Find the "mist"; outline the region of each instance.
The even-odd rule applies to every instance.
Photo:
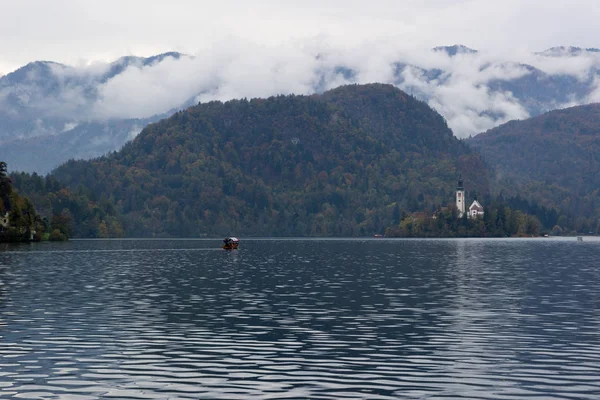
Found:
[[[353,46],[335,46],[321,38],[292,41],[287,44],[264,45],[238,39],[222,40],[208,48],[178,58],[166,57],[148,65],[141,62],[130,62],[118,75],[106,76],[115,63],[94,63],[71,66],[53,65],[51,71],[60,86],[59,91],[39,91],[40,77],[28,76],[29,87],[0,86],[0,105],[17,90],[24,105],[39,111],[42,116],[55,115],[69,119],[69,124],[76,124],[83,120],[92,121],[151,117],[201,102],[291,94],[307,95],[347,84],[390,83],[426,102],[444,116],[456,136],[463,137],[474,135],[513,119],[524,119],[547,109],[600,101],[600,53],[562,49],[539,53],[518,52],[498,53],[457,48],[456,55],[443,49],[398,49],[392,41],[376,41]],[[543,86],[556,77],[568,77],[581,84],[584,89],[567,92],[551,101],[536,99],[534,92],[528,100],[526,90],[521,90],[524,84]]]

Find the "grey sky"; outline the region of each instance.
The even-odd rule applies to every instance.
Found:
[[[33,60],[50,60],[78,65],[92,60],[112,60],[127,54],[148,55],[173,50],[194,54],[238,40],[256,45],[275,46],[297,42],[298,46],[331,46],[337,48],[348,46],[360,46],[366,43],[381,43],[401,49],[422,48],[459,43],[472,47],[496,52],[535,51],[558,45],[573,45],[585,47],[600,47],[600,7],[597,0],[317,0],[286,1],[282,0],[221,0],[217,1],[187,0],[0,0],[0,75]]]
[[[548,109],[600,101],[600,53],[585,52],[576,56],[547,56],[533,53],[557,46],[600,47],[600,7],[597,0],[349,0],[255,1],[227,0],[211,1],[179,0],[0,0],[0,74],[9,72],[31,61],[48,60],[69,64],[75,68],[52,67],[61,89],[42,98],[34,80],[29,83],[32,87],[7,87],[0,91],[0,106],[9,93],[24,97],[23,101],[43,115],[62,115],[70,118],[68,126],[75,126],[82,120],[108,120],[114,118],[142,118],[167,112],[190,102],[259,97],[281,94],[311,94],[319,84],[326,89],[349,83],[390,82],[419,96],[444,116],[457,137],[473,135],[512,119],[524,119],[530,116],[529,109],[509,91],[491,90],[488,83],[516,79],[533,73],[522,64],[533,66],[548,75],[569,75],[589,86],[587,94],[543,105]],[[176,60],[170,58],[146,67],[134,65],[107,81],[93,80],[109,67],[107,63],[125,55],[147,56],[173,50],[193,55]],[[429,50],[436,45],[462,44],[482,51],[455,57]],[[72,85],[67,76],[90,78],[97,97],[91,102],[82,86]],[[440,79],[428,80],[422,70],[444,70]],[[336,72],[338,65],[350,68],[356,74],[349,78]],[[403,70],[400,77],[394,75],[397,62],[412,66]]]

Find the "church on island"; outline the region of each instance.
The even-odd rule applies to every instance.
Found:
[[[459,177],[458,184],[456,192],[456,204],[458,211],[459,218],[462,218],[465,213],[465,204],[466,200],[462,177]],[[484,211],[483,207],[477,200],[476,195],[473,201],[468,210],[467,217],[470,218],[482,217],[484,215]]]

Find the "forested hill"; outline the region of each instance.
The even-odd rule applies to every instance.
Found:
[[[444,119],[425,104],[390,85],[374,84],[346,86],[319,95],[305,96],[281,96],[265,99],[239,100],[201,104],[145,128],[138,137],[118,152],[93,161],[71,161],[55,170],[55,177],[73,188],[86,186],[93,198],[113,200],[122,216],[125,234],[129,236],[185,236],[237,234],[244,235],[361,235],[385,232],[385,228],[399,221],[402,212],[432,211],[453,201],[456,178],[460,172],[474,192],[483,197],[488,193],[488,174],[479,156],[453,136]]]
[[[523,121],[513,121],[469,139],[468,143],[480,151],[488,163],[495,167],[497,178],[507,192],[519,193],[523,197],[528,197],[548,206],[558,207],[574,216],[590,218],[600,217],[600,103],[554,111]]]

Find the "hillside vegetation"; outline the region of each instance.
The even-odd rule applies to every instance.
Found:
[[[49,230],[54,230],[52,240],[66,240],[67,236],[61,231],[62,227],[60,218],[54,218],[50,221],[41,217],[37,212],[32,202],[26,197],[20,195],[13,187],[12,181],[7,173],[7,165],[5,161],[0,161],[0,242],[15,242],[38,241],[42,239]]]
[[[561,221],[559,225],[571,224],[577,231],[596,231],[600,214],[600,104],[586,105],[553,111],[537,117],[522,121],[513,121],[469,139],[468,144],[479,150],[485,159],[495,170],[495,187],[503,190],[505,195],[516,195],[532,199],[545,206],[560,209],[564,217],[573,221]]]
[[[281,96],[265,99],[239,100],[201,104],[147,127],[120,151],[92,161],[71,161],[54,171],[56,178],[74,190],[84,186],[89,198],[114,204],[121,218],[125,236],[185,236],[238,234],[249,235],[325,235],[353,236],[385,232],[385,228],[400,221],[401,212],[432,211],[452,201],[457,176],[461,172],[472,190],[484,200],[489,192],[488,174],[480,156],[454,137],[443,118],[424,103],[389,85],[373,84],[346,86],[314,96]]]
[[[57,225],[65,237],[93,238],[122,237],[124,234],[120,219],[113,202],[105,196],[100,196],[99,200],[86,188],[82,186],[72,189],[59,182],[53,175],[41,176],[35,173],[31,174],[21,172],[11,174],[11,179],[14,187],[18,188],[19,192],[27,195],[42,217],[49,221],[58,221]]]

